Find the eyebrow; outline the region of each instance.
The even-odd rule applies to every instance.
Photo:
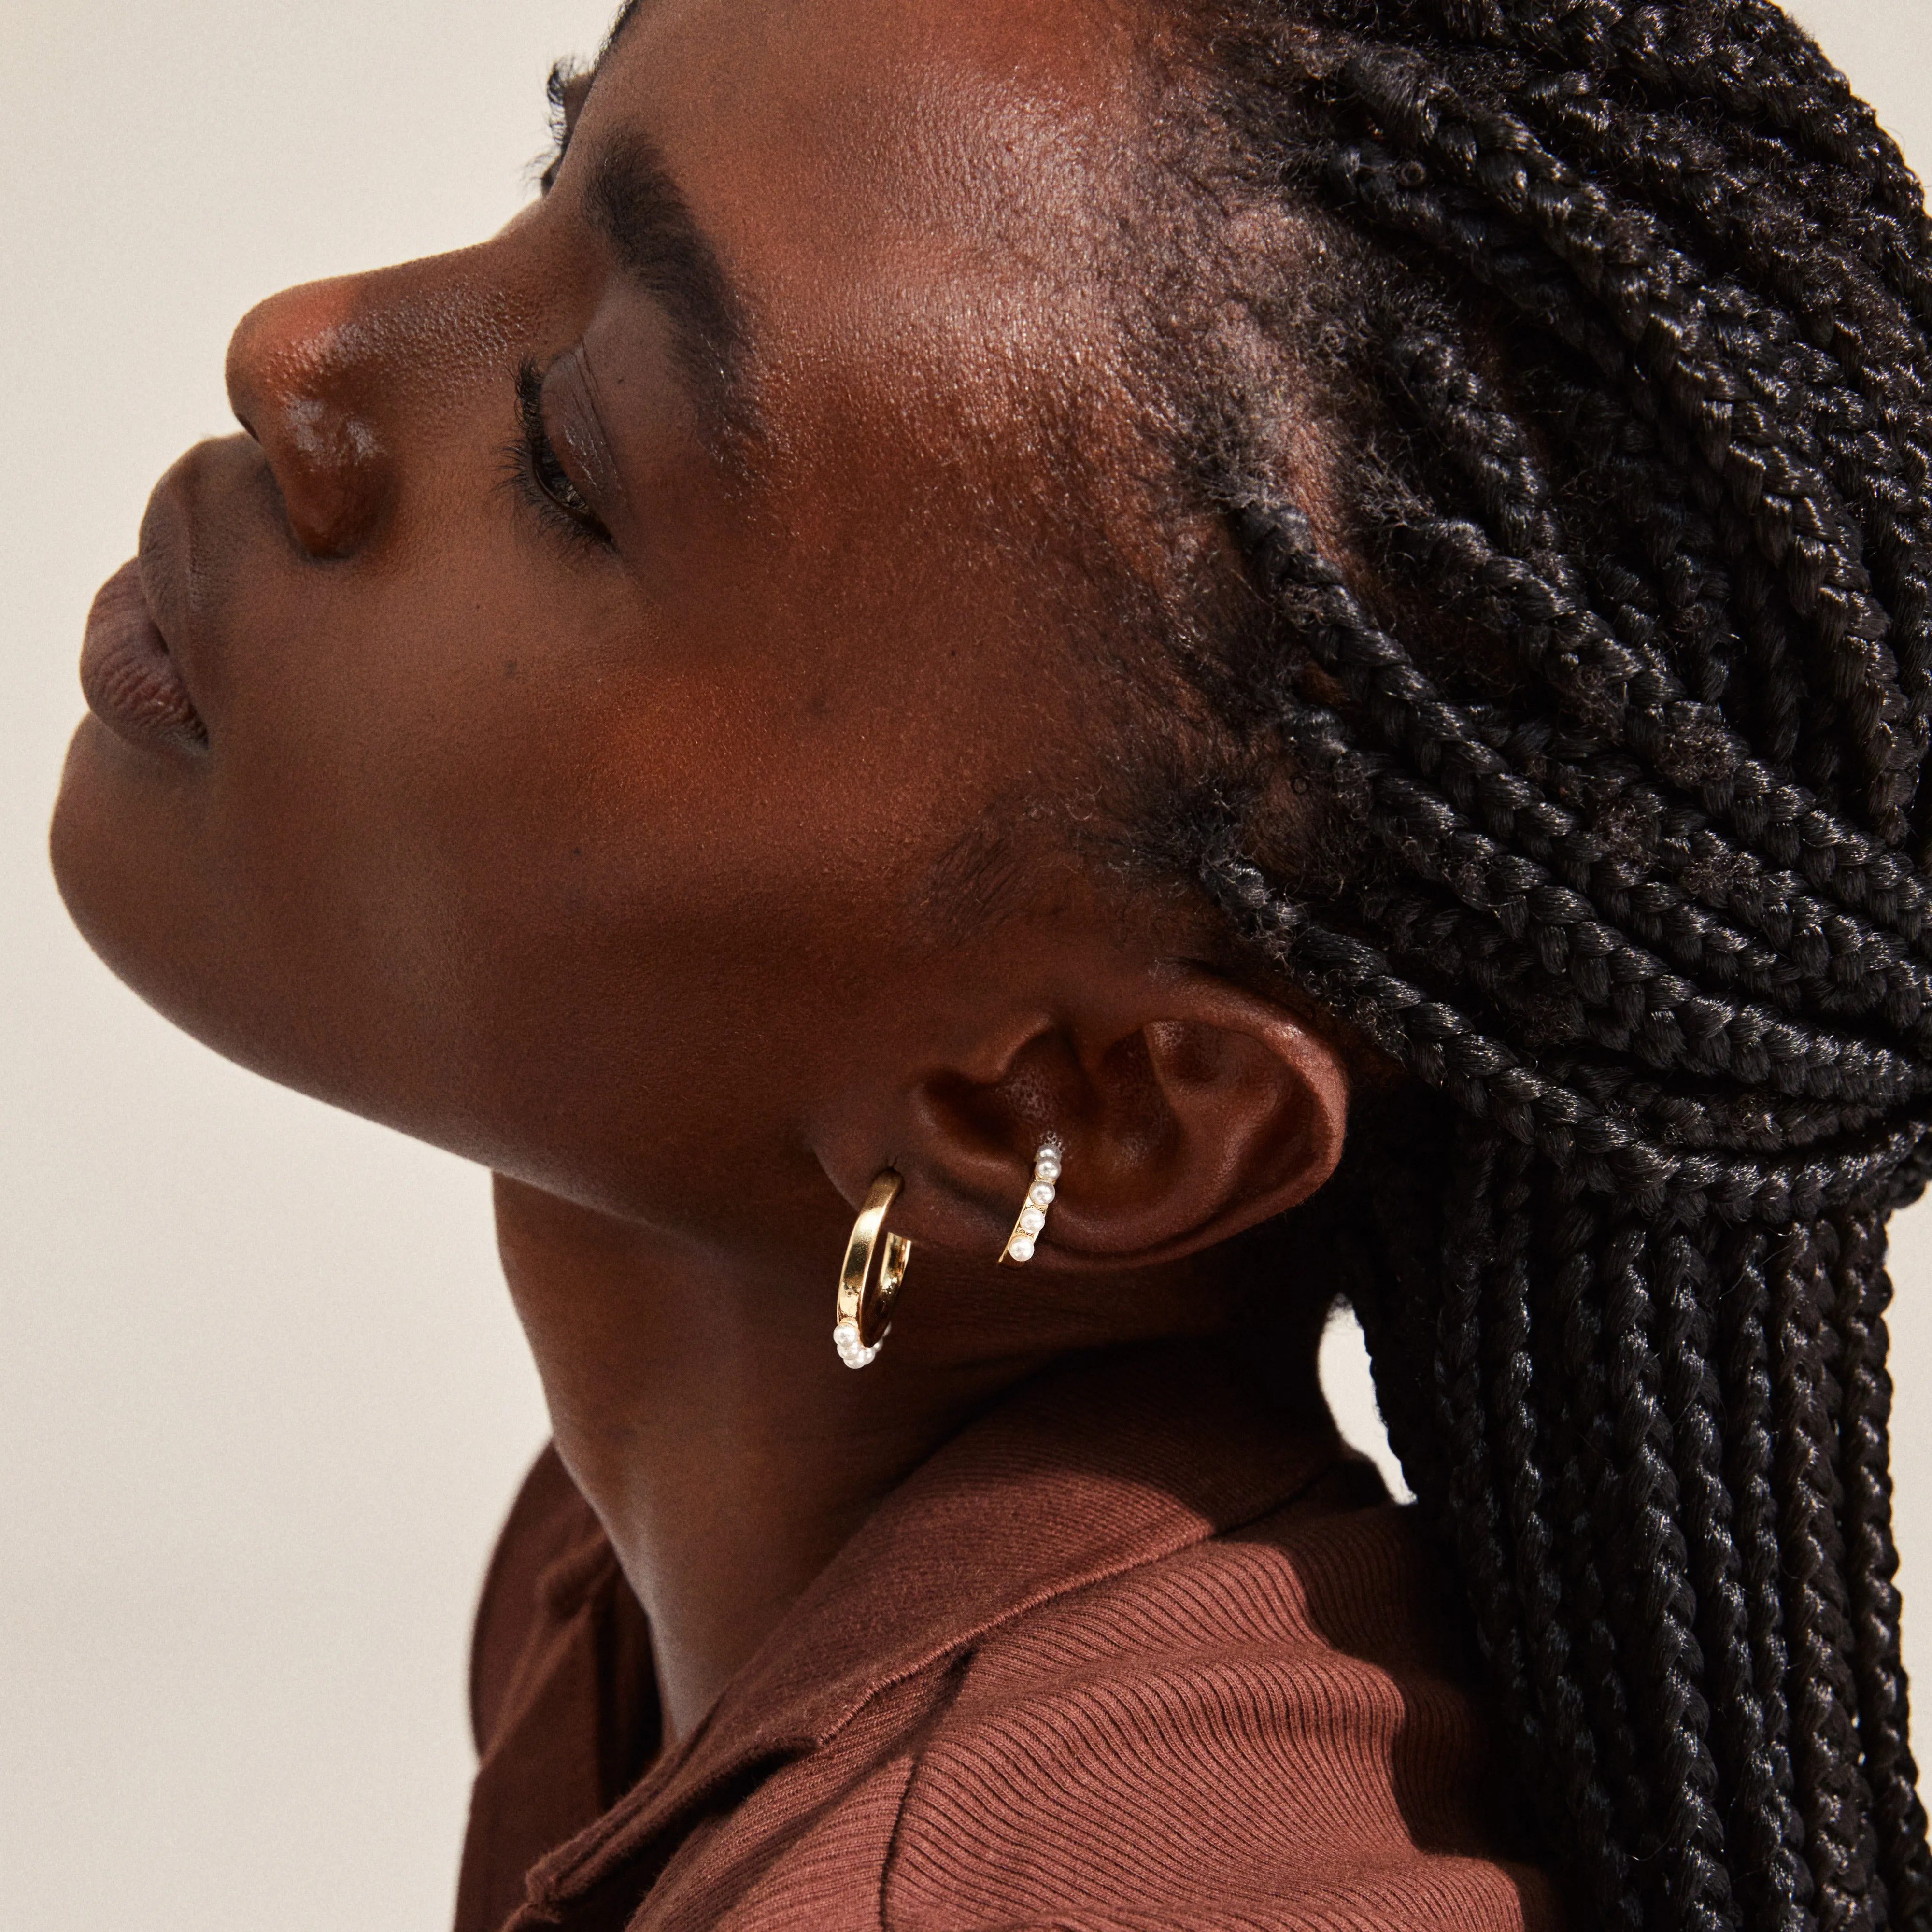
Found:
[[[597,155],[586,190],[585,208],[592,227],[604,238],[626,274],[658,301],[672,323],[676,357],[694,399],[710,420],[706,426],[724,443],[736,444],[756,435],[758,413],[744,375],[748,344],[743,305],[711,242],[699,225],[662,154],[650,141],[634,134],[615,138]]]

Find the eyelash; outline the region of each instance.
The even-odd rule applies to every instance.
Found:
[[[572,86],[584,78],[586,70],[574,61],[566,58],[554,64],[546,81],[545,92],[550,140],[536,178],[540,191],[547,195],[554,184],[570,141],[573,117],[567,98]]]
[[[515,383],[520,434],[505,448],[506,473],[518,495],[547,525],[571,540],[608,548],[613,546],[611,535],[575,485],[559,460],[544,424],[542,413],[542,372],[534,362],[526,360],[520,367]]]

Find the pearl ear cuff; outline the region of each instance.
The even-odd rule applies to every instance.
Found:
[[[1033,1258],[1056,1192],[1056,1185],[1062,1171],[1061,1151],[1056,1142],[1042,1142],[1036,1154],[1032,1178],[1014,1226],[1000,1258],[1001,1265],[1022,1266]]]

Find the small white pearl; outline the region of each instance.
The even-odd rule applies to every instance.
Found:
[[[1029,1190],[1028,1198],[1033,1207],[1042,1210],[1048,1207],[1055,1198],[1056,1190],[1052,1182],[1040,1180],[1034,1184]]]
[[[859,1332],[855,1324],[847,1322],[838,1324],[833,1331],[834,1342],[842,1349],[858,1342]]]
[[[1036,1160],[1034,1172],[1039,1180],[1049,1184],[1057,1182],[1062,1171],[1061,1162],[1058,1154],[1051,1150],[1043,1149]]]
[[[1024,1264],[1032,1258],[1035,1252],[1035,1244],[1032,1239],[1023,1234],[1014,1238],[1010,1242],[1007,1252],[1011,1258],[1016,1262]]]
[[[1023,1235],[1036,1236],[1044,1227],[1046,1219],[1044,1214],[1037,1208],[1028,1207],[1022,1210],[1018,1218],[1018,1226]]]

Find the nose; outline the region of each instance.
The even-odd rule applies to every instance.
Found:
[[[384,330],[358,278],[350,278],[300,286],[271,297],[245,315],[231,338],[226,370],[230,404],[238,422],[262,448],[278,488],[291,532],[304,550],[317,558],[342,558],[364,544],[378,527],[392,494],[395,465],[382,424]]]

